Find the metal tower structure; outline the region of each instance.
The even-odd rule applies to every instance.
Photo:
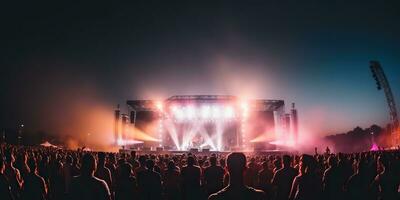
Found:
[[[120,137],[119,132],[119,128],[120,114],[121,116],[120,110],[120,106],[118,103],[117,108],[114,112],[114,144],[117,145],[118,145],[118,140]]]
[[[291,115],[292,123],[292,133],[295,144],[299,143],[298,142],[298,131],[299,133],[298,128],[299,130],[298,125],[298,112],[296,108],[295,107],[295,103],[292,103]]]
[[[387,101],[389,108],[391,124],[391,132],[393,136],[393,145],[399,145],[400,143],[399,122],[395,102],[389,83],[385,74],[379,62],[377,61],[370,61],[370,67],[373,77],[375,80],[377,85],[377,89],[380,90],[383,88]]]

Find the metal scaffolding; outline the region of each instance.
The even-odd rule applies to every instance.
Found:
[[[399,123],[397,111],[394,98],[388,81],[386,76],[379,62],[377,61],[370,61],[370,68],[377,85],[377,89],[380,90],[383,88],[386,98],[389,109],[389,112],[391,124],[391,132],[393,136],[393,145],[399,145],[400,143]]]

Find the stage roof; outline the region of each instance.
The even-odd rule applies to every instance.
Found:
[[[195,104],[206,103],[217,103],[232,102],[236,102],[240,100],[236,96],[226,95],[174,95],[160,103],[167,104],[178,103],[187,104],[191,103]],[[284,108],[284,100],[272,100],[256,99],[254,100],[248,100],[247,102],[252,110],[269,111],[277,111]],[[154,111],[158,109],[156,104],[161,101],[151,100],[127,100],[127,104],[130,109],[137,111]]]

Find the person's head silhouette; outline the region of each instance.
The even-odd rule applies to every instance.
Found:
[[[316,168],[316,161],[312,156],[307,154],[303,154],[300,159],[300,173],[302,174],[306,174],[306,173],[310,174],[314,172]]]
[[[37,167],[36,159],[32,157],[33,158],[30,158],[27,162],[29,168],[31,173],[36,173]]]
[[[247,162],[246,160],[246,156],[242,153],[237,152],[233,152],[228,155],[227,160],[227,166],[229,173],[229,185],[220,191],[209,196],[208,200],[214,200],[237,199],[241,199],[245,200],[250,199],[265,199],[265,195],[263,191],[259,190],[249,187],[244,184],[244,173],[247,167],[246,166]]]
[[[98,164],[102,166],[104,166],[105,162],[106,154],[103,152],[99,152],[97,156],[98,156]]]
[[[146,168],[151,171],[154,169],[155,164],[154,160],[150,159],[147,159],[146,164]]]
[[[12,165],[14,164],[15,160],[15,158],[12,151],[10,150],[6,152],[5,156],[5,160],[7,164]]]
[[[246,168],[246,157],[243,153],[235,152],[230,154],[229,154],[227,158],[227,165],[230,177],[230,185],[243,185],[243,174]]]
[[[131,159],[135,160],[136,158],[136,151],[131,151],[130,156],[131,154]]]
[[[140,166],[145,167],[146,163],[146,159],[147,161],[146,156],[142,155],[139,157],[139,160]]]
[[[337,160],[335,156],[330,156],[328,159],[328,165],[331,167],[336,167],[337,165]]]
[[[360,159],[357,163],[357,171],[359,174],[363,174],[367,171],[367,167],[368,168],[366,163],[365,158]]]
[[[189,156],[187,159],[187,165],[189,166],[193,166],[195,164],[195,160],[193,156]]]
[[[310,163],[310,157],[312,157],[306,154],[303,154],[300,158],[299,167],[300,165],[299,169],[301,174],[305,174],[306,172],[306,170]]]
[[[95,171],[97,167],[95,157],[88,153],[84,155],[83,155],[82,159],[81,168],[81,175],[84,176],[93,176],[94,172]]]
[[[127,163],[122,164],[120,168],[120,175],[121,177],[126,178],[130,177],[132,174],[132,167],[129,163],[125,162]]]
[[[175,162],[172,160],[168,162],[168,170],[170,171],[174,171],[176,169]]]
[[[210,165],[212,166],[216,166],[217,164],[217,160],[216,156],[211,156],[209,160],[210,160]]]
[[[388,171],[390,166],[389,159],[383,154],[384,155],[380,155],[378,158],[378,161],[380,165],[385,170],[383,171]]]
[[[286,167],[290,167],[291,159],[292,158],[288,155],[283,155],[282,160],[283,166]]]
[[[261,167],[265,170],[269,170],[268,169],[269,166],[267,161],[263,161],[261,165],[263,166]]]

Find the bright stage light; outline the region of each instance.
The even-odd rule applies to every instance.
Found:
[[[156,108],[160,111],[164,110],[163,109],[163,105],[161,101],[157,101],[156,104]]]
[[[241,101],[240,105],[243,111],[247,111],[249,108],[249,106],[247,102],[245,101]]]
[[[183,120],[185,116],[184,117],[184,113],[182,109],[177,107],[178,106],[172,106],[171,108],[174,118],[178,120]]]
[[[121,146],[125,145],[124,141],[120,138],[118,138],[117,143],[117,145]]]
[[[209,119],[210,117],[210,106],[202,106],[201,111],[201,118],[204,119]]]
[[[248,108],[248,107],[247,103],[243,102],[241,103],[241,107],[243,110],[247,110]]]
[[[235,113],[234,112],[233,108],[231,106],[227,106],[225,109],[224,113],[224,117],[227,118],[234,118]]]
[[[187,106],[186,109],[186,118],[190,120],[190,119],[194,119],[196,116],[196,109],[192,106]]]
[[[212,118],[218,119],[218,117],[219,119],[221,115],[221,111],[219,106],[213,106],[212,109]]]
[[[175,105],[171,105],[170,108],[171,111],[175,111],[177,108],[177,106]]]
[[[117,144],[120,146],[128,145],[141,144],[143,143],[143,141],[133,140],[125,140],[121,138],[120,137],[117,141]]]
[[[230,119],[235,118],[236,115],[233,107],[229,105],[230,106],[211,105],[213,106],[207,105],[203,105],[200,107],[196,107],[192,105],[185,106],[181,107],[174,105],[175,106],[171,106],[170,111],[172,112],[172,116],[179,121],[193,120],[198,119],[207,120],[212,119],[212,120],[224,118],[222,119]]]

